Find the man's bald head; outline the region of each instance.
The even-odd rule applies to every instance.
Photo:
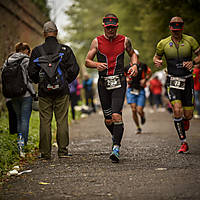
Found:
[[[169,29],[172,31],[182,31],[184,27],[184,23],[182,18],[177,16],[173,17],[170,21],[169,25]]]
[[[183,19],[181,17],[175,16],[176,17],[172,17],[170,21],[170,23],[175,22],[180,22],[184,23]]]

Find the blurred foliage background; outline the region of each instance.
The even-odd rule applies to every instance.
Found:
[[[138,49],[140,53],[140,59],[151,67],[154,72],[155,69],[152,61],[155,51],[155,46],[159,40],[169,35],[169,31],[168,27],[170,19],[174,16],[181,16],[185,23],[184,33],[194,36],[198,40],[200,40],[200,17],[200,0],[139,0],[116,0],[112,1],[108,0],[72,0],[73,4],[64,12],[68,15],[71,22],[65,28],[67,35],[64,41],[70,42],[78,57],[80,63],[84,66],[84,60],[93,39],[98,35],[103,34],[102,19],[107,13],[113,13],[117,15],[119,19],[119,28],[118,33],[128,36],[132,40],[133,48]]]

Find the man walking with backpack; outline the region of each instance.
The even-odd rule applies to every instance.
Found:
[[[44,24],[43,28],[45,41],[43,44],[38,46],[34,48],[31,55],[30,62],[28,70],[30,78],[36,83],[38,83],[39,110],[40,116],[40,138],[39,147],[41,155],[41,158],[47,159],[51,159],[51,142],[52,138],[51,131],[51,123],[54,112],[57,125],[57,132],[56,136],[58,147],[58,154],[59,158],[69,157],[68,150],[69,141],[68,118],[69,96],[69,89],[68,84],[72,82],[77,76],[79,72],[79,67],[77,63],[76,59],[71,48],[65,45],[58,43],[57,39],[57,35],[58,31],[56,26],[53,21],[49,21]]]

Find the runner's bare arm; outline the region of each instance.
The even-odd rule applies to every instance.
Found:
[[[192,63],[193,65],[198,64],[200,63],[200,47],[194,52],[196,56],[193,60]]]
[[[183,62],[183,66],[189,70],[190,70],[194,67],[193,66],[200,63],[200,47],[194,52],[196,56],[193,60],[194,61],[187,61]]]
[[[97,44],[98,46],[97,38],[95,38],[92,42],[90,48],[86,57],[85,64],[86,67],[91,68],[95,68],[99,71],[102,71],[106,69],[107,67],[107,63],[102,63],[93,61],[94,58],[97,53]]]
[[[200,63],[200,47],[195,51],[196,57],[194,58],[194,62],[198,64]]]
[[[130,65],[133,66],[129,69],[128,73],[130,73],[130,76],[136,76],[138,72],[137,70],[137,66],[136,64],[138,63],[138,59],[137,56],[132,47],[131,41],[130,39],[126,37],[125,40],[125,47],[127,52],[130,57]]]
[[[161,67],[163,62],[161,58],[163,57],[157,55],[156,53],[153,58],[154,65],[159,68],[160,67]]]

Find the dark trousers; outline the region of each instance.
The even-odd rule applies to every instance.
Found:
[[[93,91],[91,90],[87,91],[89,90],[85,90],[85,94],[86,104],[87,106],[91,105],[91,107],[92,107],[94,112],[96,112],[96,109],[93,98],[94,96],[93,95]]]
[[[155,104],[158,109],[160,107],[158,106],[163,106],[162,98],[161,94],[153,94],[153,99]]]
[[[75,120],[75,111],[74,107],[78,104],[78,95],[77,97],[76,92],[74,92],[70,94],[71,109],[72,115],[73,120]]]
[[[50,156],[51,155],[52,139],[51,124],[54,112],[57,126],[56,138],[58,146],[58,155],[62,155],[68,153],[69,138],[68,119],[68,118],[69,96],[70,95],[65,95],[61,97],[52,98],[48,97],[42,98],[44,97],[39,97],[39,103],[40,123],[40,137],[39,148],[41,153],[46,156]]]
[[[13,108],[12,101],[10,100],[6,102],[7,109],[8,109],[9,125],[9,130],[10,134],[13,134],[17,133],[17,117],[15,112]]]

